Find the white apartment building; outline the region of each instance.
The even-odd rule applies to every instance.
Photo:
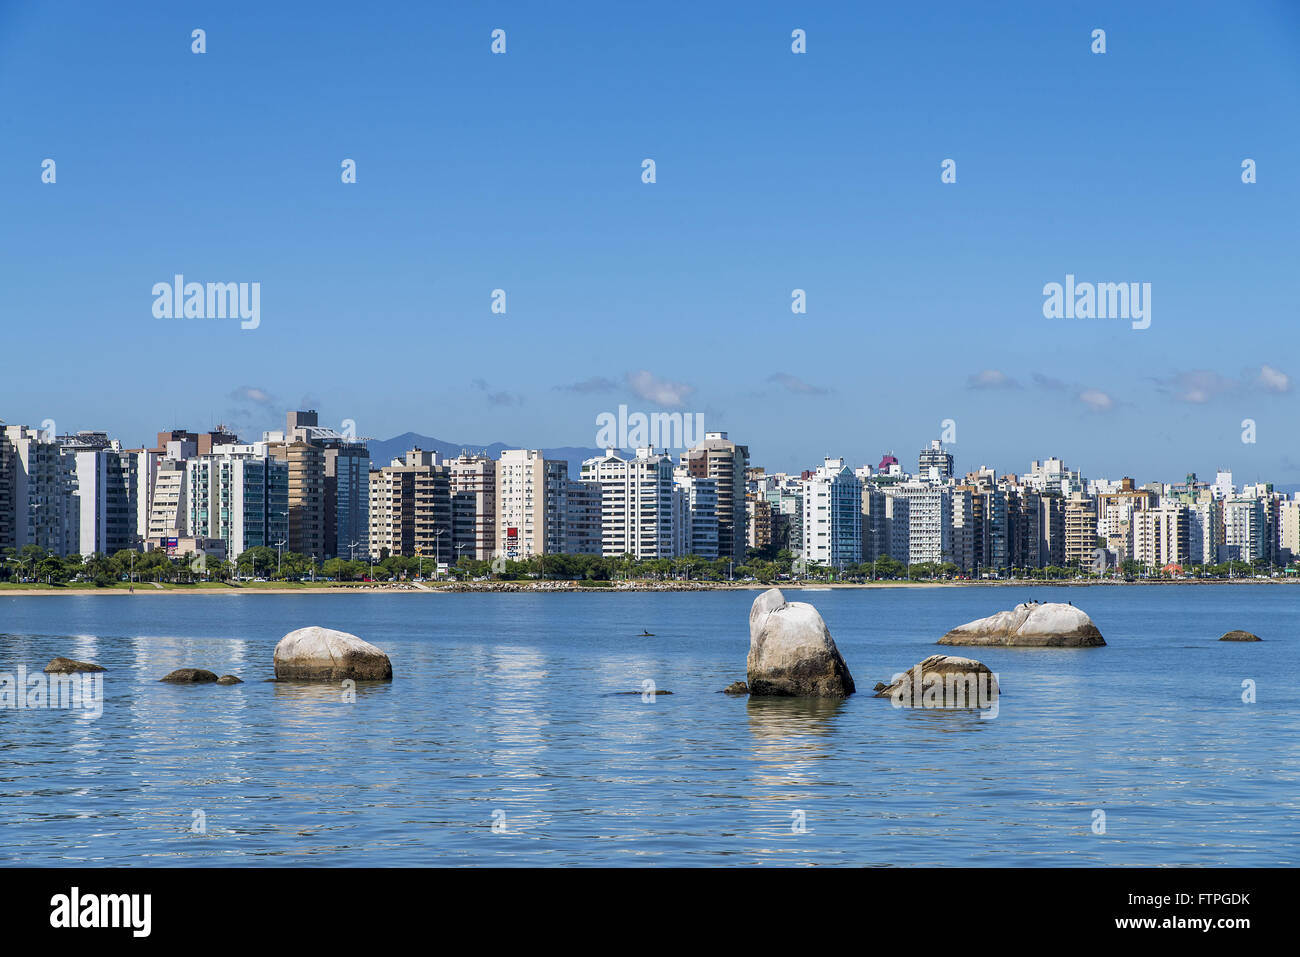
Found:
[[[165,458],[157,464],[146,538],[152,541],[189,534],[185,508],[186,500],[186,469],[184,460]]]
[[[258,456],[249,451],[232,453],[239,446],[219,446],[222,452],[191,458],[185,462],[184,499],[185,525],[189,536],[224,540],[227,555],[232,561],[252,547],[274,547],[279,542],[288,541],[289,467],[287,462],[267,456]]]
[[[1279,560],[1285,563],[1300,558],[1300,501],[1293,499],[1280,502],[1278,518],[1278,536]]]
[[[599,486],[601,490],[601,554],[609,559],[631,554],[637,560],[675,557],[679,543],[674,527],[674,517],[681,519],[680,509],[674,509],[674,469],[671,457],[648,448],[638,448],[634,459],[624,459],[613,449],[606,450],[605,455],[583,461],[582,480]]]
[[[119,440],[111,440],[103,432],[84,432],[58,437],[61,452],[71,463],[76,477],[78,518],[78,552],[85,557],[94,554],[112,555],[121,550],[135,547],[137,540],[137,517],[135,511],[137,496],[136,459],[122,450]]]
[[[1218,500],[1210,498],[1197,501],[1188,505],[1188,558],[1189,562],[1212,564],[1216,562],[1221,538],[1222,521],[1221,504]]]
[[[503,450],[496,466],[495,556],[517,561],[534,555],[565,552],[568,545],[567,515],[568,463],[564,460],[546,460],[540,450]]]
[[[1264,509],[1259,499],[1231,499],[1223,503],[1224,540],[1220,552],[1220,561],[1239,560],[1249,562],[1268,554],[1268,544],[1265,534]]]
[[[80,505],[75,464],[71,456],[64,455],[55,437],[22,425],[5,426],[6,473],[12,505],[12,544],[17,550],[28,544],[36,545],[60,556],[80,553]]]
[[[1223,500],[1233,499],[1235,495],[1232,472],[1229,470],[1219,470],[1216,474],[1216,478],[1211,488],[1214,499]]]
[[[1135,510],[1131,516],[1132,542],[1132,558],[1141,564],[1160,568],[1170,564],[1184,564],[1189,561],[1190,552],[1189,533],[1189,507],[1181,503],[1168,503],[1155,508]]]
[[[1085,490],[1087,483],[1079,471],[1070,471],[1063,461],[1053,456],[1042,462],[1036,461],[1031,462],[1031,471],[1022,477],[1022,483],[1041,493],[1057,493],[1063,498],[1068,498],[1072,492]]]
[[[908,564],[941,563],[952,559],[952,488],[919,482],[903,482],[891,489],[893,496],[907,500],[908,524]]]
[[[694,555],[711,560],[718,558],[717,481],[713,478],[693,475],[685,468],[679,467],[674,470],[674,525],[677,531],[677,540],[674,552],[678,555]]]
[[[862,483],[843,459],[826,457],[822,465],[803,484],[802,556],[807,562],[839,568],[862,560]]]

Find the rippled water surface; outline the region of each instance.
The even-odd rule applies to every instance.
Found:
[[[1053,588],[965,588],[787,591],[819,607],[862,691],[841,703],[733,698],[717,692],[744,674],[751,592],[620,594],[181,595],[0,597],[0,672],[36,671],[57,654],[106,665],[102,717],[57,710],[0,710],[0,862],[32,864],[385,864],[1252,865],[1297,863],[1300,840],[1300,672],[1296,657],[1299,590],[1286,585]],[[944,630],[1026,599],[1073,601],[1089,611],[1110,644],[1100,649],[977,649],[970,652],[999,674],[1004,693],[993,721],[969,712],[906,711],[869,696],[871,686],[933,653]],[[348,704],[337,686],[271,683],[273,645],[287,632],[312,623],[353,632],[388,651],[397,676],[391,684],[363,686]],[[246,683],[232,687],[167,685],[156,679],[183,665],[240,675]],[[1233,627],[1255,631],[1265,642],[1233,645],[1214,640]],[[646,703],[638,693],[646,679],[671,692]],[[1256,682],[1256,702],[1241,700],[1246,679]]]

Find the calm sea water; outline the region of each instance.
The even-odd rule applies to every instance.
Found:
[[[0,862],[31,864],[280,865],[721,865],[1294,865],[1300,857],[1300,666],[1297,659],[1300,589],[1241,584],[1221,587],[1003,588],[786,591],[821,610],[861,690],[843,703],[732,698],[717,692],[744,674],[752,593],[0,597],[0,671],[39,670],[55,654],[92,660],[109,667],[101,718],[55,710],[0,710]],[[934,652],[944,630],[1027,599],[1074,601],[1093,616],[1110,645],[1099,649],[962,649],[998,672],[1004,692],[996,720],[965,712],[908,711],[861,693]],[[310,623],[351,631],[388,651],[397,676],[391,684],[359,687],[356,703],[345,703],[337,686],[271,683],[273,646],[286,632]],[[166,685],[156,679],[182,665],[235,673],[247,683],[234,687]],[[1238,626],[1261,634],[1263,644],[1218,643],[1219,634]],[[638,692],[647,679],[674,693],[645,704]],[[1256,682],[1256,703],[1242,702],[1245,679]],[[199,810],[207,832],[193,832]]]

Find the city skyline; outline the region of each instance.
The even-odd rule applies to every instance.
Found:
[[[848,570],[887,561],[976,574],[989,569],[1140,565],[1172,569],[1238,560],[1288,566],[1300,551],[1300,500],[1269,483],[1238,482],[1231,471],[1217,471],[1213,482],[1189,472],[1181,483],[1139,482],[1130,476],[1087,475],[1057,457],[1033,460],[1029,470],[1001,475],[992,467],[963,471],[940,438],[919,449],[914,472],[891,453],[854,468],[845,458],[826,456],[818,467],[790,473],[769,469],[724,430],[690,435],[679,457],[637,440],[637,450],[584,452],[576,478],[570,461],[542,450],[510,449],[448,455],[412,443],[398,456],[390,449],[374,463],[365,437],[322,423],[316,409],[287,412],[283,428],[244,438],[231,431],[160,430],[152,447],[128,448],[102,431],[56,434],[48,420],[40,430],[13,424],[0,431],[0,551],[6,563],[27,561],[27,545],[63,556],[121,555],[142,550],[241,559],[275,547],[277,569],[283,553],[325,559],[409,557],[448,569],[461,558],[494,563],[555,554],[641,561],[690,557],[734,564],[786,551],[805,564]],[[648,433],[685,436],[691,432],[660,421]],[[630,419],[620,409],[618,439],[626,439]]]
[[[220,15],[147,3],[123,12],[48,5],[0,10],[0,92],[8,120],[0,167],[0,216],[26,225],[3,235],[10,354],[55,360],[9,364],[0,391],[8,420],[147,437],[164,420],[262,430],[289,408],[337,407],[372,437],[416,431],[466,443],[585,445],[595,417],[620,405],[703,414],[710,427],[759,438],[754,454],[777,467],[907,447],[954,419],[963,460],[1008,471],[1053,453],[1091,470],[1163,478],[1220,468],[1285,484],[1300,482],[1300,454],[1289,445],[1296,408],[1292,275],[1300,216],[1300,132],[1277,120],[1300,107],[1300,75],[1291,56],[1300,17],[1289,4],[1257,2],[1224,19],[1214,4],[1135,9],[1119,4],[1001,11],[942,5],[923,29],[899,9],[794,11],[758,6],[743,20],[674,3],[645,18],[598,9],[407,10],[400,25],[384,10],[348,10],[348,31],[311,28],[289,12],[234,6]],[[258,324],[155,317],[153,287],[179,275],[201,282],[260,283]],[[1066,281],[1149,284],[1147,328],[1121,319],[1047,319],[1043,289]],[[86,416],[110,397],[114,421]],[[807,313],[791,313],[793,291],[805,291]],[[505,314],[491,311],[496,289],[509,295]],[[205,52],[192,52],[192,30],[205,29]],[[508,34],[505,53],[492,52],[494,29]],[[340,180],[343,161],[355,162],[356,183]],[[42,182],[44,160],[57,162],[57,180]],[[806,53],[793,52],[792,31],[805,31]],[[655,160],[656,182],[643,182],[643,160]]]

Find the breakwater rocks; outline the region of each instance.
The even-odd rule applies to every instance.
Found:
[[[810,604],[802,602],[787,602],[779,589],[771,588],[755,598],[749,617],[750,645],[747,661],[747,685],[751,696],[772,695],[802,697],[846,697],[856,690],[852,677],[820,613]]]
[[[891,698],[899,707],[969,708],[995,707],[1001,691],[996,677],[983,663],[970,658],[937,654],[926,658],[898,676],[890,684],[878,683],[875,687],[875,698]]]
[[[1089,647],[1104,646],[1106,642],[1089,616],[1079,608],[1070,604],[1026,602],[1012,609],[950,629],[937,643],[944,645],[1001,646],[1010,647]]]
[[[1243,642],[1257,642],[1263,640],[1254,634],[1243,630],[1232,630],[1222,636],[1218,641]]]
[[[580,584],[571,580],[556,581],[506,581],[441,583],[430,586],[430,591],[455,592],[584,592],[592,593],[611,592],[669,592],[730,590],[737,587],[731,583],[681,582],[612,582],[597,584]]]
[[[311,626],[293,631],[283,637],[274,649],[273,660],[276,679],[321,680],[392,680],[392,667],[389,658],[382,650],[352,634],[316,626]]]

